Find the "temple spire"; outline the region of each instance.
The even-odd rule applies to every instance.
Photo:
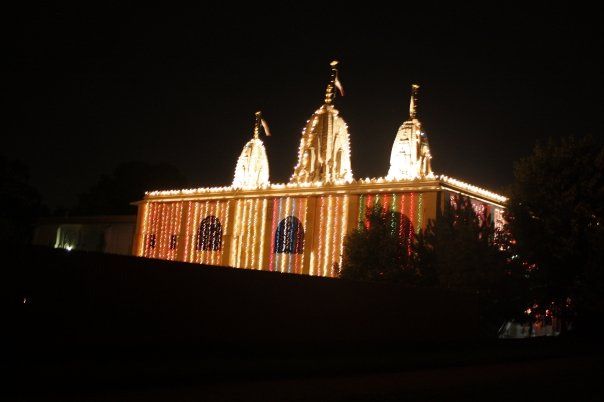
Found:
[[[339,80],[337,66],[339,62],[335,60],[330,63],[331,69],[331,73],[330,80],[326,88],[325,103],[329,105],[332,104],[335,99],[336,95],[336,90],[339,90],[341,95],[343,96],[343,89],[341,84]]]
[[[411,95],[409,110],[409,119],[412,120],[417,118],[417,97],[419,86],[418,84],[412,84],[412,88]]]

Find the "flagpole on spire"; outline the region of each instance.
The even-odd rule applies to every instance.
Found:
[[[326,104],[331,104],[335,100],[336,94],[336,89],[339,91],[341,96],[344,96],[344,91],[338,75],[338,71],[337,67],[339,63],[336,59],[330,63],[331,69],[331,73],[330,80],[326,88],[325,101]]]
[[[255,114],[255,121],[253,133],[254,137],[254,139],[258,139],[259,137],[260,124],[261,116],[261,112],[259,111],[258,110]]]
[[[259,138],[260,127],[261,125],[263,129],[266,136],[271,136],[271,134],[267,123],[263,117],[262,116],[262,112],[258,110],[255,114],[254,134],[254,138],[257,139]]]
[[[411,95],[409,110],[409,119],[411,120],[416,119],[417,115],[417,98],[418,90],[420,86],[417,84],[412,84],[412,88]]]

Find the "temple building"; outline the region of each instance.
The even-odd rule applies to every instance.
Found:
[[[133,255],[204,264],[332,277],[336,275],[341,265],[344,239],[347,233],[365,224],[365,213],[378,204],[392,213],[392,228],[404,236],[409,247],[414,235],[425,226],[430,219],[435,219],[438,211],[458,193],[470,197],[477,213],[483,219],[492,219],[496,226],[502,225],[505,197],[449,177],[433,174],[428,139],[418,118],[418,85],[412,85],[409,114],[396,133],[390,156],[390,167],[383,178],[354,179],[351,163],[350,135],[347,124],[334,104],[340,86],[336,62],[332,62],[324,101],[308,120],[302,132],[296,165],[289,183],[270,183],[267,153],[259,133],[270,135],[260,112],[256,113],[252,138],[246,143],[236,164],[234,180],[231,186],[147,192],[143,200],[137,202],[138,214],[133,249]]]

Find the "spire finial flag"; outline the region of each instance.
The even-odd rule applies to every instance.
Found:
[[[258,110],[255,114],[254,135],[253,133],[255,139],[258,139],[259,137],[260,124],[261,116],[261,112],[259,111]]]
[[[255,140],[259,138],[260,127],[261,125],[263,129],[266,136],[271,136],[270,129],[269,131],[268,125],[265,120],[262,116],[262,112],[258,110],[255,114],[254,136]]]
[[[325,101],[326,104],[331,104],[335,100],[336,94],[336,89],[339,91],[341,96],[344,96],[344,91],[341,83],[339,79],[337,66],[339,63],[336,59],[330,63],[331,69],[331,74],[329,83],[326,88]]]
[[[417,115],[417,97],[419,86],[418,84],[412,84],[412,88],[411,95],[409,111],[409,119],[414,120],[412,119],[416,119]]]

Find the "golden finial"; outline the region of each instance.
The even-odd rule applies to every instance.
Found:
[[[412,121],[412,119],[416,119],[417,115],[417,98],[418,90],[420,86],[417,84],[412,84],[411,98],[410,102],[409,113],[409,117]]]
[[[336,59],[330,63],[331,69],[331,73],[330,80],[326,88],[325,101],[326,104],[330,104],[335,100],[336,94],[336,90],[335,92],[336,87],[337,75],[338,73],[337,66],[339,63]]]
[[[257,139],[259,138],[259,133],[261,121],[262,118],[261,111],[257,111],[255,114],[254,134],[254,138]]]

